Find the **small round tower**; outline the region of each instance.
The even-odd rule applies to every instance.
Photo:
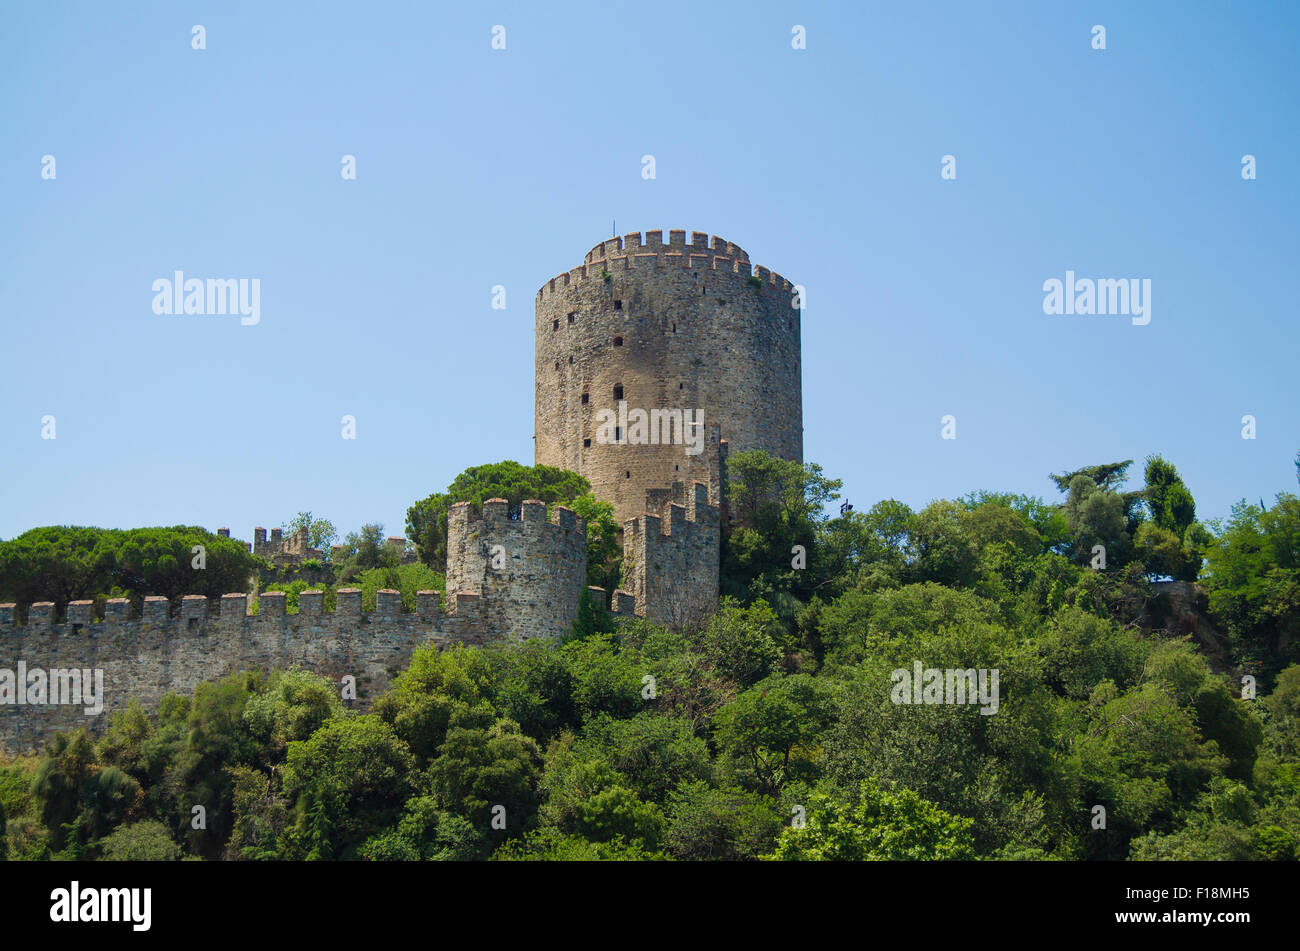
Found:
[[[722,455],[757,448],[786,459],[802,461],[800,312],[793,284],[764,267],[753,268],[744,249],[718,236],[673,230],[665,244],[661,230],[602,241],[587,254],[583,264],[547,282],[537,293],[535,309],[535,462],[575,471],[589,479],[598,498],[613,503],[619,523],[683,499],[695,480],[710,486],[716,505]]]

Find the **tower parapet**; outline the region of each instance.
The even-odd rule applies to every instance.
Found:
[[[660,507],[693,482],[720,483],[719,450],[724,441],[730,453],[759,448],[781,458],[802,462],[800,311],[792,282],[764,267],[753,268],[743,247],[719,236],[683,231],[645,231],[608,239],[589,250],[582,265],[549,281],[538,291],[535,308],[535,462],[577,472],[589,479],[595,496],[614,505],[618,524]],[[638,430],[638,410],[648,422]]]
[[[265,528],[259,526],[253,529],[253,541],[247,547],[255,556],[267,559],[278,565],[297,564],[310,559],[321,559],[323,552],[310,546],[308,529],[303,527],[285,538],[282,529],[271,529],[269,540]],[[223,537],[229,537],[229,529],[221,528],[218,533],[224,533]]]
[[[449,508],[446,581],[448,594],[476,596],[480,619],[503,640],[516,641],[538,636],[560,637],[570,632],[586,580],[586,522],[568,507],[555,505],[548,520],[546,504],[535,500],[523,501],[517,518],[512,518],[505,499],[489,499],[482,504],[482,511],[476,513],[468,503],[456,503]]]
[[[720,508],[710,501],[708,486],[698,482],[692,485],[685,505],[668,503],[661,515],[645,514],[624,523],[624,560],[627,576],[626,585],[634,601],[635,615],[673,626],[682,626],[699,622],[716,609],[719,589],[720,543]]]

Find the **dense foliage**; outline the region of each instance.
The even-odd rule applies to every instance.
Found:
[[[0,764],[0,854],[11,858],[491,860],[1294,859],[1300,856],[1300,498],[1282,493],[1270,509],[1241,503],[1225,524],[1198,524],[1193,498],[1171,464],[1148,459],[1141,489],[1124,490],[1125,461],[1056,475],[1059,501],[983,491],[915,511],[894,499],[827,517],[840,485],[816,468],[744,453],[732,459],[722,601],[714,617],[682,631],[634,620],[614,630],[589,604],[566,642],[418,650],[384,696],[365,712],[340,699],[338,686],[304,671],[241,674],[165,700],[154,715],[134,706],[112,717],[103,735],[61,734],[43,753]],[[896,675],[917,665],[946,670],[997,670],[999,703],[898,703]],[[1195,639],[1170,634],[1161,605],[1178,596],[1197,614],[1187,577],[1197,578],[1209,601]],[[431,568],[423,564],[365,568],[362,588],[435,586]]]
[[[259,562],[241,542],[211,534],[202,528],[187,526],[125,530],[59,526],[33,529],[0,544],[0,601],[14,601],[21,605],[52,600],[62,610],[68,601],[125,596],[137,601],[148,595],[178,598],[189,593],[218,597],[225,593],[244,590]]]

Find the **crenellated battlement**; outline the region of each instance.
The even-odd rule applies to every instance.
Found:
[[[720,550],[720,507],[710,496],[708,485],[695,481],[688,491],[685,505],[672,502],[665,505],[661,515],[645,514],[624,522],[624,561],[628,573],[627,584],[635,603],[635,615],[677,626],[696,622],[716,608],[719,582]]]
[[[477,512],[470,503],[463,502],[455,503],[449,507],[448,516],[449,531],[453,523],[459,531],[479,531],[489,527],[502,532],[536,530],[560,540],[575,532],[585,537],[585,521],[567,506],[555,505],[548,515],[547,504],[537,500],[522,501],[517,516],[512,518],[507,499],[494,498],[484,501]]]
[[[83,600],[67,602],[64,621],[55,623],[55,602],[35,602],[28,606],[26,624],[18,623],[15,603],[0,604],[0,638],[22,632],[44,632],[57,636],[96,638],[145,627],[175,626],[175,633],[210,633],[248,622],[255,624],[278,619],[313,618],[312,626],[324,630],[330,617],[367,623],[374,618],[395,618],[399,616],[436,622],[447,617],[440,605],[441,595],[438,591],[424,590],[417,592],[416,610],[404,614],[400,592],[386,588],[378,592],[375,612],[361,612],[361,588],[343,588],[336,591],[336,609],[331,611],[324,610],[324,590],[307,590],[300,593],[298,614],[287,613],[287,595],[283,592],[264,592],[255,597],[241,591],[216,597],[184,595],[174,609],[168,597],[148,596],[143,599],[139,616],[130,614],[131,600],[123,598],[107,599],[102,617],[95,616],[95,601]],[[210,630],[191,622],[216,625]],[[253,603],[258,608],[254,614],[248,611]],[[455,605],[447,614],[458,613]]]
[[[643,233],[635,232],[619,237],[611,237],[594,246],[586,255],[584,263],[598,263],[606,259],[641,252],[657,253],[661,250],[713,255],[748,262],[748,255],[740,246],[719,236],[710,237],[706,232],[691,232],[691,242],[686,243],[686,230],[670,230],[668,243],[664,242],[662,229]]]
[[[375,611],[362,612],[360,588],[337,590],[335,611],[324,611],[324,591],[302,591],[297,614],[288,614],[284,592],[264,592],[258,600],[257,614],[249,614],[250,596],[240,592],[213,598],[185,595],[174,608],[165,597],[145,597],[139,617],[132,617],[128,599],[107,600],[102,618],[95,618],[94,601],[73,601],[66,606],[66,620],[55,624],[55,604],[45,601],[29,605],[26,625],[15,624],[16,605],[0,604],[0,670],[78,670],[102,672],[102,712],[88,716],[83,705],[0,704],[0,752],[15,753],[38,747],[57,731],[80,728],[101,729],[108,715],[135,700],[152,709],[166,692],[189,694],[198,684],[242,671],[284,669],[295,665],[337,681],[347,675],[355,678],[358,701],[364,706],[385,690],[393,675],[408,664],[412,652],[421,644],[488,643],[497,639],[492,619],[483,615],[481,598],[471,593],[454,593],[443,611],[438,591],[419,591],[413,613],[404,613],[399,591],[379,591]]]
[[[323,552],[310,546],[307,528],[303,528],[285,537],[281,528],[271,529],[269,537],[266,529],[260,526],[253,528],[253,541],[244,543],[250,552],[256,556],[280,565],[300,563],[305,560],[322,558]],[[218,528],[217,534],[222,537],[230,538],[230,528]]]
[[[586,575],[586,523],[570,508],[556,504],[548,517],[546,504],[536,500],[523,501],[517,517],[512,519],[506,499],[488,499],[477,513],[467,502],[451,505],[448,515],[447,591],[456,593],[455,613],[462,609],[461,596],[474,596],[481,621],[504,640],[517,641],[540,636],[561,637],[571,630]]]
[[[635,597],[632,592],[621,589],[616,589],[610,598],[605,588],[597,586],[588,586],[589,597],[593,605],[603,608],[616,618],[621,619],[628,619],[636,616],[635,607]]]
[[[686,230],[671,230],[666,244],[661,231],[634,232],[624,236],[606,239],[586,254],[583,264],[557,275],[539,289],[535,298],[540,302],[569,286],[593,279],[603,279],[605,272],[614,276],[640,268],[662,268],[671,267],[702,270],[720,274],[733,274],[744,280],[757,276],[761,282],[760,290],[769,293],[792,293],[794,284],[766,267],[751,265],[747,252],[739,246],[720,237],[692,231],[690,244],[686,242]]]
[[[60,622],[53,601],[28,605],[25,624],[17,624],[17,605],[0,603],[0,670],[71,669],[103,672],[103,713],[87,717],[82,706],[0,703],[0,751],[11,753],[37,747],[58,730],[102,727],[105,716],[135,699],[151,709],[166,692],[189,693],[200,683],[245,670],[283,669],[295,665],[333,679],[353,676],[362,705],[382,692],[420,644],[485,644],[564,635],[571,630],[586,572],[586,522],[568,507],[554,505],[548,519],[546,504],[533,500],[524,502],[514,520],[504,499],[491,499],[476,514],[468,504],[453,506],[449,513],[446,607],[437,591],[417,591],[413,610],[407,613],[398,590],[378,591],[374,611],[363,611],[360,588],[340,588],[335,593],[335,610],[326,610],[323,590],[300,592],[297,613],[289,614],[285,592],[264,592],[255,599],[240,591],[212,598],[191,594],[174,603],[163,597],[144,597],[137,617],[128,598],[108,599],[100,619],[91,600],[70,601]],[[630,595],[614,598],[629,615]],[[271,544],[259,533],[257,542]]]

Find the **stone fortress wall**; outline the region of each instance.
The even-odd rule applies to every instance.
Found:
[[[0,702],[0,752],[13,753],[37,748],[57,731],[84,727],[101,730],[109,713],[125,708],[130,698],[153,710],[165,692],[190,693],[200,683],[245,670],[269,670],[297,665],[337,681],[348,674],[354,677],[362,706],[386,690],[392,676],[407,664],[414,649],[423,644],[483,644],[516,641],[533,636],[559,637],[570,631],[586,574],[586,524],[570,509],[555,505],[549,522],[542,502],[524,502],[522,519],[509,520],[504,499],[485,501],[483,514],[475,517],[467,504],[454,507],[449,520],[446,611],[437,591],[420,591],[414,613],[403,613],[399,591],[379,591],[374,612],[361,612],[361,590],[347,587],[336,592],[336,611],[325,612],[323,591],[302,591],[297,614],[287,614],[285,593],[261,592],[257,614],[249,614],[249,595],[234,592],[219,599],[186,595],[175,612],[167,598],[146,597],[140,618],[129,618],[129,599],[109,599],[102,619],[95,618],[93,600],[68,603],[65,622],[55,623],[55,604],[46,601],[29,605],[26,625],[15,624],[16,605],[0,603],[0,699],[4,692],[3,671],[66,669],[103,671],[103,713],[87,717],[83,704],[64,705]],[[505,561],[501,570],[491,570],[484,559],[499,544]],[[631,616],[631,601],[616,597],[614,609]],[[595,588],[594,595],[603,604],[606,593]]]
[[[624,590],[589,589],[594,604],[606,606],[617,618],[642,617],[672,625],[692,624],[717,606],[726,455],[756,447],[783,458],[802,461],[800,314],[791,282],[763,267],[751,268],[746,251],[722,238],[682,231],[649,231],[606,240],[589,251],[583,264],[545,284],[536,295],[536,462],[578,472],[590,480],[596,497],[613,505],[623,533]],[[107,715],[135,699],[152,709],[166,692],[190,693],[199,683],[244,670],[300,667],[337,680],[352,675],[362,707],[384,691],[418,645],[513,643],[536,637],[558,639],[571,630],[586,579],[586,525],[571,509],[526,500],[513,518],[504,499],[492,499],[477,512],[463,502],[449,510],[445,611],[437,592],[419,591],[414,612],[404,613],[398,591],[380,591],[375,612],[362,613],[360,589],[339,589],[336,612],[323,611],[323,592],[302,591],[297,614],[287,614],[284,593],[261,593],[257,615],[249,615],[248,595],[186,596],[177,607],[164,598],[146,597],[140,618],[131,618],[127,599],[109,600],[103,619],[93,617],[93,601],[71,602],[59,624],[51,602],[30,605],[25,626],[15,624],[16,605],[0,603],[0,752],[36,749],[58,731],[84,726],[101,730]],[[5,673],[23,669],[103,671],[104,714],[87,717],[81,705],[16,704],[5,700]],[[279,566],[300,565],[323,554],[309,546],[305,529],[285,539],[281,530],[256,528],[249,551]],[[596,438],[596,412],[658,411],[666,442],[638,444],[632,422],[607,444]],[[401,538],[388,539],[404,561],[413,558]],[[686,431],[687,411],[698,412],[696,427]]]

